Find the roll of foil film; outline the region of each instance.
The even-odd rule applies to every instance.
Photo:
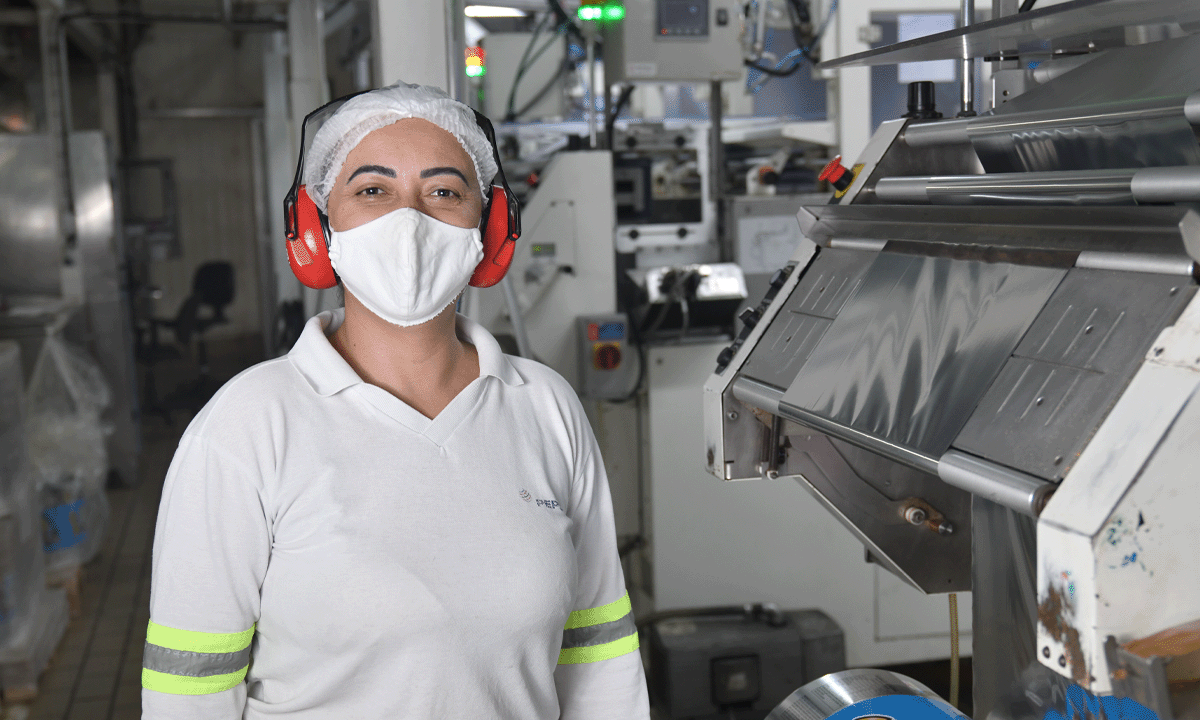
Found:
[[[798,689],[768,715],[767,720],[854,720],[860,718],[877,718],[889,720],[968,720],[923,684],[901,674],[875,669],[852,669],[823,676]]]

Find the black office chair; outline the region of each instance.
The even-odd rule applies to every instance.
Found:
[[[235,299],[234,266],[225,260],[201,264],[194,276],[192,293],[183,301],[174,319],[152,318],[148,324],[149,338],[139,349],[138,358],[148,366],[144,404],[147,411],[161,414],[170,425],[170,412],[181,408],[196,412],[208,400],[216,389],[212,380],[204,334],[206,330],[215,325],[228,323],[223,310]],[[194,381],[182,384],[165,399],[159,401],[153,367],[164,361],[181,359],[184,355],[179,348],[190,348],[194,337],[200,374]],[[159,343],[158,330],[161,326],[172,329],[177,346],[164,346]]]

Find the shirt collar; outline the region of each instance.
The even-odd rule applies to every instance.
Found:
[[[309,319],[288,357],[293,366],[319,396],[330,396],[346,388],[363,382],[328,340],[327,335],[337,330],[345,319],[344,307],[320,313]],[[495,376],[509,386],[522,385],[524,381],[503,352],[494,337],[481,325],[461,314],[456,314],[456,334],[476,347],[479,357],[480,377]]]

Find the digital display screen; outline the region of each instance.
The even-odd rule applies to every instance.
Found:
[[[658,0],[658,36],[682,36],[701,37],[708,36],[709,0]]]

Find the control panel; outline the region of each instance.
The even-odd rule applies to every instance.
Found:
[[[629,343],[629,331],[627,317],[617,314],[581,315],[577,320],[580,367],[580,394],[588,398],[616,400],[626,397],[632,390],[637,374],[637,361],[633,347]]]
[[[625,0],[625,17],[619,21],[603,24],[606,75],[609,82],[655,81],[680,82],[697,82],[738,80],[743,76],[741,4],[730,0]]]

